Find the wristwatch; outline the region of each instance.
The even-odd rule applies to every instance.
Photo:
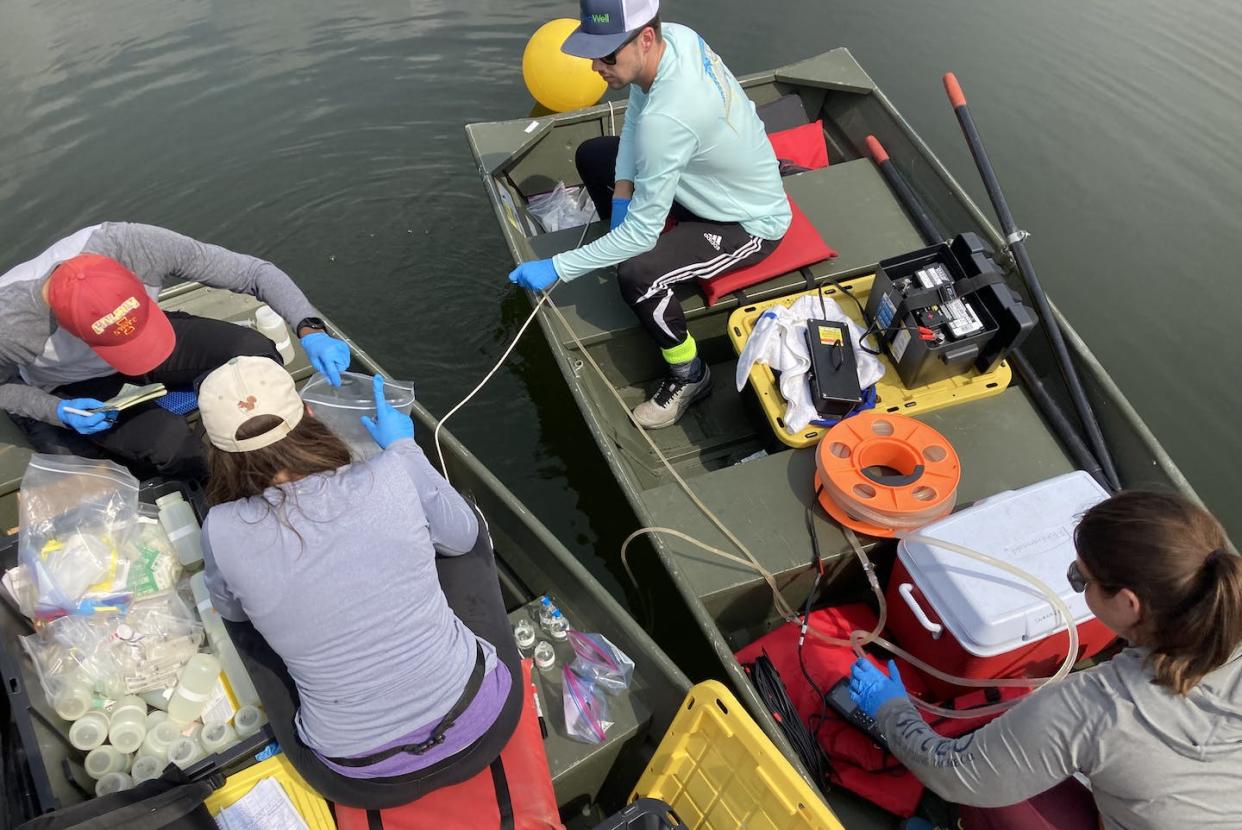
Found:
[[[295,330],[296,335],[299,339],[309,333],[316,331],[326,332],[327,328],[325,323],[320,317],[306,317],[298,323]]]

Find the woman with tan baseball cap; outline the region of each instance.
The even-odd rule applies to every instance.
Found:
[[[346,804],[375,808],[407,803],[430,789],[465,779],[493,762],[512,733],[521,710],[519,655],[508,627],[488,536],[476,512],[433,467],[414,439],[414,422],[384,401],[382,377],[375,376],[377,415],[362,419],[383,451],[371,460],[353,463],[346,445],[309,412],[284,369],[267,358],[240,357],[209,374],[199,388],[199,405],[210,446],[209,512],[203,527],[206,576],[212,599],[245,656],[281,746],[307,781],[324,795]]]

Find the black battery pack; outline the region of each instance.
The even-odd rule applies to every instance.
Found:
[[[813,404],[822,416],[838,418],[845,417],[861,404],[862,400],[856,363],[849,329],[845,324],[821,319],[808,319],[806,334],[811,363],[810,382]]]

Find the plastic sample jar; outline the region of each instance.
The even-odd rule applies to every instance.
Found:
[[[72,723],[69,730],[69,741],[77,749],[88,752],[102,745],[108,737],[109,720],[107,715],[97,710],[88,712],[80,718]]]

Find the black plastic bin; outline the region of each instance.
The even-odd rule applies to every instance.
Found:
[[[621,811],[595,826],[592,830],[687,830],[686,825],[677,818],[670,806],[661,800],[649,798],[641,798],[636,800]]]
[[[32,664],[22,648],[18,638],[34,632],[33,626],[20,612],[5,589],[0,587],[0,675],[28,766],[37,813],[42,814],[94,797],[94,783],[82,766],[85,754],[71,745],[67,738],[69,724],[57,715],[45,697]],[[266,726],[260,731],[223,752],[206,757],[186,771],[191,779],[198,779],[220,771],[226,775],[251,765],[255,756],[273,740],[270,727]],[[179,490],[194,508],[201,523],[205,507],[203,488],[169,480],[152,480],[142,483],[139,498],[142,503],[153,505],[157,497]],[[17,535],[0,537],[0,570],[6,570],[17,563]],[[34,816],[9,815],[11,827]],[[18,779],[4,782],[21,786]]]

